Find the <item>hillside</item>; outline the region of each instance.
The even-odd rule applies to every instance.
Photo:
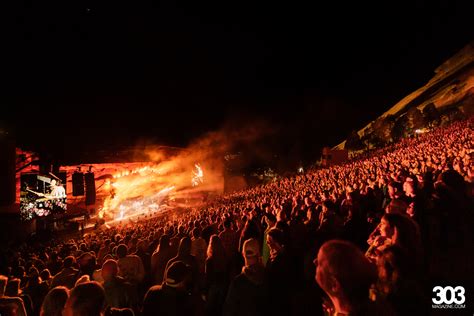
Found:
[[[456,105],[461,106],[464,100],[468,100],[474,97],[474,41],[473,41],[434,70],[435,75],[426,85],[409,94],[381,115],[379,118],[383,118],[391,115],[398,117],[404,114],[411,108],[416,107],[422,111],[427,105],[432,103],[438,110]],[[358,131],[359,136],[363,136],[365,132],[376,120],[370,122]],[[334,149],[344,149],[346,140],[334,147]]]

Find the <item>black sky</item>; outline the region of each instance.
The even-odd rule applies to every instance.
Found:
[[[243,125],[259,118],[278,128],[277,138],[282,140],[274,150],[290,153],[304,160],[312,160],[323,145],[335,145],[352,130],[362,127],[406,95],[427,82],[433,75],[434,69],[474,38],[469,1],[318,2],[232,1],[66,1],[23,1],[17,1],[6,10],[8,17],[2,43],[6,54],[3,60],[4,91],[2,95],[3,121],[15,134],[20,146],[65,157],[76,151],[132,144],[143,139],[166,145],[184,146],[193,138],[207,131],[216,129],[237,118]]]

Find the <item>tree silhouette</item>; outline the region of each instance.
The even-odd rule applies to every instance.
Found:
[[[391,131],[391,138],[396,141],[397,141],[406,136],[407,125],[408,121],[406,115],[401,115],[403,116],[398,117],[395,121]]]
[[[416,107],[413,107],[408,110],[407,114],[408,118],[408,129],[409,127],[411,134],[414,130],[419,129],[425,127],[425,120],[421,111]]]
[[[439,123],[440,115],[439,111],[437,109],[433,103],[429,103],[423,110],[423,112],[422,112],[426,122],[431,125],[435,124],[436,125]]]
[[[364,145],[357,131],[353,130],[347,138],[344,148],[350,150],[360,150],[364,148]]]
[[[387,116],[381,117],[379,117],[373,124],[373,134],[372,138],[375,144],[376,142],[380,147],[380,145],[384,145],[388,143],[392,140],[392,136],[391,134],[393,126],[395,121],[394,116],[390,115]]]
[[[470,117],[470,116],[474,115],[474,93],[471,93],[463,102],[462,108],[463,112],[466,117]]]

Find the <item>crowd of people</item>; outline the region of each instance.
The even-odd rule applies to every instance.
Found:
[[[469,226],[473,221],[474,172],[473,155],[474,150],[473,117],[389,146],[359,160],[353,160],[345,164],[317,170],[220,197],[200,209],[193,209],[176,216],[164,216],[126,223],[69,240],[52,240],[48,242],[11,245],[0,251],[0,315],[247,315],[426,315],[431,308],[430,297],[434,280],[460,284],[472,277],[472,253],[473,235]]]

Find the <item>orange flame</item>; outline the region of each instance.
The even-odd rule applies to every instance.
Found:
[[[203,185],[204,173],[200,163],[192,163],[196,155],[191,156],[188,152],[177,156],[171,157],[167,160],[157,162],[131,170],[120,171],[111,178],[109,182],[104,182],[104,189],[110,194],[105,197],[102,208],[99,211],[99,217],[104,218],[118,220],[126,218],[135,214],[147,214],[157,212],[166,209],[169,204],[178,199],[189,200],[188,196],[199,197],[199,192],[204,191],[215,191],[220,186],[210,183],[205,186]],[[218,176],[214,176],[214,183],[219,182]],[[149,157],[153,157],[157,153],[151,152]],[[157,155],[162,159],[163,155]],[[190,169],[192,175],[190,180]]]

